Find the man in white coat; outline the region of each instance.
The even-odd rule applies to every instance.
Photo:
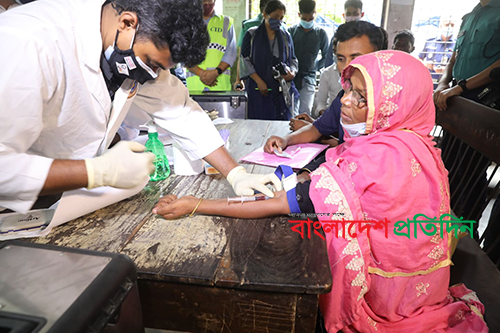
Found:
[[[134,142],[122,141],[111,149],[107,149],[131,107],[146,112],[161,126],[170,131],[174,140],[180,143],[191,158],[203,158],[218,169],[228,180],[238,195],[252,194],[255,189],[272,196],[265,184],[272,182],[279,189],[279,180],[273,175],[250,175],[228,154],[217,131],[201,108],[190,100],[187,90],[178,80],[169,75],[168,70],[180,61],[191,66],[203,61],[208,42],[208,35],[202,19],[201,7],[197,0],[39,0],[0,15],[0,38],[2,42],[0,80],[0,207],[22,212],[28,211],[39,196],[85,187],[111,186],[121,188],[131,188],[145,181],[154,168],[152,153],[144,153],[144,147]]]

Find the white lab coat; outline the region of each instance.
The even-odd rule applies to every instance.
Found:
[[[183,146],[192,159],[204,157],[224,144],[222,139],[201,108],[189,98],[188,92],[181,82],[164,71],[156,82],[137,87],[132,80],[126,80],[116,94],[112,104],[100,67],[102,44],[100,29],[101,6],[104,0],[40,0],[0,15],[0,39],[2,45],[0,79],[0,207],[6,207],[16,211],[25,212],[32,206],[44,184],[53,159],[79,159],[90,158],[102,153],[110,143],[133,103],[134,113],[147,112],[161,126],[170,131],[174,139]]]

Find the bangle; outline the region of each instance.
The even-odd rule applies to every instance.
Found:
[[[201,203],[203,199],[204,198],[200,198],[199,202],[198,203],[194,209],[188,217],[190,217],[191,218],[194,214],[198,208]]]

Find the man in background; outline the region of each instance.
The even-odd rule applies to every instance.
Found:
[[[300,96],[300,100],[294,108],[294,115],[305,113],[310,115],[314,99],[316,83],[316,71],[324,67],[325,58],[328,48],[328,41],[326,31],[314,23],[316,12],[316,2],[312,0],[299,0],[299,11],[300,23],[289,28],[289,32],[292,37],[295,49],[295,53],[299,63],[299,70],[294,80],[296,86],[299,91]],[[320,51],[322,56],[321,60],[317,63],[317,58]]]
[[[342,14],[345,22],[356,21],[360,20],[364,17],[364,13],[362,9],[363,8],[363,4],[361,0],[347,0],[344,5],[344,13]],[[331,66],[335,61],[333,51],[333,36],[330,42],[328,51],[325,62],[325,67]]]
[[[205,60],[197,66],[190,67],[186,77],[187,86],[190,92],[197,91],[231,91],[230,76],[231,78],[229,67],[233,64],[236,59],[236,43],[233,22],[231,17],[216,13],[214,9],[215,4],[215,0],[203,0],[203,17],[204,21],[207,25],[208,32],[210,36],[210,42]]]
[[[423,49],[419,54],[419,57],[429,69],[432,77],[434,81],[438,81],[452,55],[456,40],[453,35],[455,24],[451,19],[447,18],[440,21],[438,36],[427,40]]]
[[[396,35],[393,42],[392,49],[394,50],[398,50],[409,53],[411,54],[415,49],[414,45],[415,43],[415,38],[413,34],[410,30],[406,30],[399,31]]]

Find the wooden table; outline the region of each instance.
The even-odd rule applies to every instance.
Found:
[[[138,269],[139,287],[145,327],[196,332],[314,332],[319,294],[330,292],[332,282],[325,242],[318,236],[302,239],[298,233],[292,231],[287,216],[253,220],[206,216],[197,216],[168,221],[151,213],[152,208],[158,200],[161,193],[173,193],[179,196],[190,195],[207,198],[224,198],[235,194],[223,176],[202,176],[171,176],[163,181],[149,184],[145,189],[135,196],[82,217],[56,228],[46,237],[35,239],[34,242],[127,254],[136,264]],[[288,131],[287,122],[279,121],[237,120],[232,124],[217,127],[231,129],[229,149],[235,158],[239,159],[264,144],[265,140],[272,134],[285,135]],[[249,172],[272,173],[272,168],[248,164],[243,164]],[[140,224],[144,224],[130,241],[125,242]]]

